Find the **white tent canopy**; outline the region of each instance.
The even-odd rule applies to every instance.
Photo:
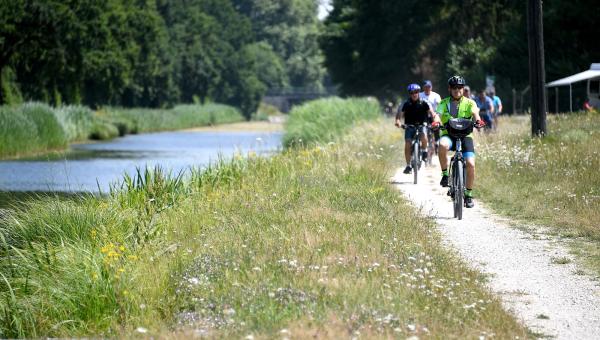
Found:
[[[555,87],[555,91],[559,91],[557,87],[562,86],[569,86],[570,96],[570,111],[572,111],[572,84],[578,82],[592,79],[596,78],[600,78],[600,63],[592,63],[589,70],[572,75],[571,76],[556,80],[546,84],[546,88]],[[558,108],[558,97],[556,105]]]
[[[547,87],[564,86],[569,85],[573,83],[590,79],[600,77],[600,62],[592,64],[590,69],[583,72],[572,75],[568,77],[556,80],[545,85]]]

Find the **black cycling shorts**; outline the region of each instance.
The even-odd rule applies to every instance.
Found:
[[[472,137],[464,137],[462,140],[462,150],[463,156],[466,160],[466,158],[471,158],[475,157],[475,153],[474,142]],[[448,135],[447,135],[440,137],[440,142],[443,138],[450,142],[450,151],[455,151],[456,142],[457,138],[453,138]]]

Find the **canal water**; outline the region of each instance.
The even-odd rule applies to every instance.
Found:
[[[132,135],[105,142],[73,145],[67,152],[51,155],[36,159],[0,161],[0,191],[42,191],[107,193],[111,184],[120,183],[125,173],[132,175],[140,168],[160,166],[174,174],[188,170],[192,167],[204,167],[220,157],[230,158],[237,153],[244,155],[254,152],[260,155],[267,155],[278,151],[281,147],[282,132],[229,132],[179,131]]]

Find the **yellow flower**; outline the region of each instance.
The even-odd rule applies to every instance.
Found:
[[[122,252],[125,251],[125,247],[124,246],[120,246],[119,248]]]
[[[94,281],[98,279],[98,275],[95,271],[93,274],[92,272],[92,278]]]

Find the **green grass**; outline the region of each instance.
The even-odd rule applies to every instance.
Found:
[[[149,132],[171,130],[176,130],[204,126],[230,123],[243,121],[244,119],[240,112],[233,107],[220,104],[209,103],[204,105],[178,105],[171,109],[129,109],[109,108],[98,113],[100,117],[114,124],[118,127],[120,134]]]
[[[158,169],[142,171],[104,198],[85,197],[64,201],[49,199],[30,202],[0,223],[2,239],[0,243],[0,337],[133,336],[140,327],[157,336],[186,338],[200,331],[217,338],[263,337],[270,338],[288,334],[293,337],[396,337],[473,338],[492,333],[499,338],[527,337],[527,331],[502,309],[499,301],[483,285],[485,278],[465,266],[442,246],[431,220],[417,214],[386,180],[398,161],[398,131],[379,121],[349,129],[347,136],[335,138],[333,144],[289,150],[267,159],[252,156],[218,163],[202,171],[194,171],[190,178]]]
[[[600,157],[600,116],[596,113],[575,113],[548,117],[548,136],[541,139],[531,139],[530,134],[530,123],[527,117],[506,118],[501,121],[499,132],[479,139],[477,174],[477,187],[481,197],[492,208],[504,214],[522,220],[552,227],[553,233],[577,243],[574,248],[600,275],[600,228],[598,224],[600,217]]]
[[[15,158],[47,152],[53,150],[61,150],[67,147],[69,143],[91,139],[104,140],[132,133],[185,129],[201,126],[231,123],[245,120],[240,112],[231,106],[210,103],[203,105],[179,105],[171,109],[122,109],[110,108],[93,113],[89,108],[81,106],[64,106],[55,108],[39,103],[27,103],[22,105],[10,106],[0,106],[0,158]]]
[[[18,106],[0,106],[0,156],[7,156],[12,157],[30,153],[34,153],[43,150],[50,150],[64,148],[68,142],[67,137],[52,108],[44,104],[36,103],[28,103]]]
[[[283,138],[283,142],[286,147],[299,146],[310,146],[318,143],[323,144],[331,142],[338,136],[349,130],[352,126],[365,120],[375,119],[381,116],[379,105],[377,101],[371,98],[357,98],[343,99],[335,97],[317,100],[295,108],[290,113],[285,128],[286,132]]]

